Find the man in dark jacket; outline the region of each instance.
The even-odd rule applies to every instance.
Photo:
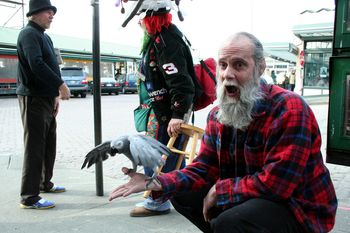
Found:
[[[57,193],[66,191],[64,187],[54,185],[51,181],[56,154],[56,116],[58,112],[59,104],[59,98],[66,100],[70,98],[70,91],[61,78],[58,62],[51,39],[44,31],[49,28],[57,9],[51,5],[50,0],[31,0],[29,3],[29,11],[27,14],[29,21],[27,25],[19,34],[17,43],[18,65],[17,91],[24,133],[24,159],[22,175],[21,192],[21,202],[20,207],[26,209],[46,209],[54,207],[54,202],[43,199],[39,195],[40,191],[45,192]]]
[[[194,73],[193,62],[191,52],[188,46],[183,39],[183,35],[179,30],[172,22],[172,15],[169,13],[171,8],[171,0],[165,0],[157,1],[151,0],[145,0],[140,9],[140,24],[145,32],[145,36],[142,51],[141,73],[145,76],[144,80],[140,81],[140,85],[144,85],[148,95],[149,100],[152,110],[149,116],[146,133],[166,145],[170,136],[178,136],[181,124],[187,122],[190,116],[195,92],[195,87],[193,81]],[[133,217],[140,217],[157,215],[170,213],[170,201],[159,201],[148,197],[144,202],[137,205],[129,214]],[[172,155],[167,158],[166,164],[163,168],[162,172],[168,172],[174,170],[176,166],[178,155]],[[184,136],[180,135],[174,145],[179,149],[182,149]],[[151,176],[154,172],[149,168],[145,168],[145,174]],[[182,163],[182,167],[186,164]]]

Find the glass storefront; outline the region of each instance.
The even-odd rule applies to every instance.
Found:
[[[319,41],[315,42],[306,42],[305,53],[304,79],[304,87],[327,88],[329,87],[329,59],[332,53],[332,41]]]
[[[60,66],[63,67],[71,66],[76,67],[82,67],[84,71],[87,75],[88,77],[88,81],[91,81],[93,76],[93,65],[92,61],[88,60],[82,60],[68,59],[64,59],[63,64]],[[114,63],[112,62],[100,62],[100,67],[101,77],[114,77]]]

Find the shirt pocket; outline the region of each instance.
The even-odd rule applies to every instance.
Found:
[[[247,173],[250,174],[254,174],[255,172],[259,172],[261,171],[264,164],[265,157],[264,152],[264,145],[252,146],[245,144],[244,147],[244,156],[246,164]]]

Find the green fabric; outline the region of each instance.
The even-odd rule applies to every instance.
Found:
[[[150,36],[145,32],[144,31],[144,36],[142,41],[142,45],[141,49],[140,54],[144,54],[143,53],[146,49],[147,48],[150,41]]]
[[[152,108],[141,108],[141,106],[140,106],[134,110],[134,121],[135,127],[137,132],[146,132],[147,130],[147,125],[149,116],[151,109]]]
[[[137,131],[138,132],[146,132],[147,130],[147,126],[149,118],[150,112],[152,111],[151,102],[148,96],[148,94],[143,81],[139,79],[138,81],[139,85],[138,84],[138,89],[140,104],[134,111],[134,124]]]

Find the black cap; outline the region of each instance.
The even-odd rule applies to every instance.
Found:
[[[29,3],[29,12],[25,15],[28,17],[34,14],[45,10],[49,10],[49,9],[53,10],[54,14],[56,14],[57,10],[58,9],[54,6],[52,6],[50,0],[30,0]]]

